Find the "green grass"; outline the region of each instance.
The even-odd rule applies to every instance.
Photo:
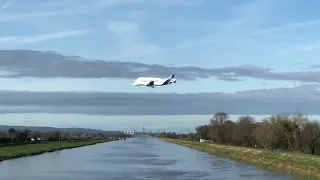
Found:
[[[303,154],[279,152],[275,151],[270,151],[258,149],[248,148],[243,147],[231,146],[216,144],[207,144],[198,142],[182,140],[161,138],[162,140],[195,149],[213,154],[217,156],[220,156],[254,165],[266,168],[266,169],[284,172],[295,175],[299,178],[304,179],[320,179],[320,157],[316,156],[312,156]]]
[[[15,146],[10,146],[0,147],[0,161],[16,158],[27,156],[42,154],[47,152],[51,152],[59,150],[67,149],[86,146],[110,141],[112,141],[108,139],[105,139],[101,140],[96,140],[78,141],[70,142],[66,141],[56,142],[57,141],[51,142],[45,142],[34,144],[30,144]]]

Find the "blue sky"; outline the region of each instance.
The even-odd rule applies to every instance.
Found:
[[[279,71],[287,71],[300,70],[308,65],[317,63],[320,30],[320,19],[319,14],[316,10],[320,2],[310,0],[308,4],[293,0],[276,1],[272,0],[252,1],[254,0],[232,1],[215,0],[217,1],[201,0],[196,2],[189,0],[168,1],[132,0],[111,1],[103,0],[86,1],[76,0],[59,0],[52,2],[31,0],[27,2],[21,1],[1,0],[0,23],[0,49],[28,49],[46,51],[56,51],[68,55],[73,55],[104,60],[136,61],[151,64],[176,65],[180,66],[189,65],[204,67],[218,67],[244,65],[255,65],[267,68],[273,68]],[[185,88],[195,83],[181,81],[179,86],[158,89],[155,91],[187,91],[191,92],[204,91],[223,91],[227,89],[240,90],[273,87],[290,86],[292,82],[263,82],[259,80],[249,80],[233,83],[220,81],[212,78],[198,81],[195,89]],[[44,80],[32,79],[25,79],[23,84],[11,81],[5,89],[18,89],[43,90],[42,81],[49,85],[59,83],[57,90],[75,90],[75,87],[68,87],[74,79],[48,79]],[[107,87],[109,83],[107,79],[87,80],[76,80],[80,90],[94,90],[111,91]],[[111,90],[128,91],[142,91],[135,88],[125,86],[132,81],[113,81]],[[206,89],[202,88],[204,84],[208,85]],[[170,75],[163,74],[163,78]]]
[[[243,66],[256,66],[262,68],[269,68],[278,73],[300,73],[298,80],[270,79],[251,77],[246,77],[239,81],[226,81],[212,77],[193,80],[179,79],[179,73],[175,71],[178,84],[170,86],[152,89],[148,88],[138,88],[130,86],[135,79],[113,79],[109,77],[99,78],[82,78],[60,77],[50,78],[28,77],[6,77],[0,78],[0,90],[58,91],[72,91],[146,93],[150,92],[165,93],[192,93],[207,92],[234,93],[242,91],[301,86],[306,85],[301,80],[312,74],[309,66],[317,65],[320,52],[320,13],[317,9],[320,5],[320,1],[312,0],[306,2],[295,0],[236,0],[232,1],[218,0],[163,0],[159,1],[151,0],[57,0],[53,1],[23,0],[0,0],[0,49],[5,50],[24,49],[42,51],[52,51],[71,56],[80,56],[87,59],[112,60],[136,62],[169,66],[195,66],[203,68],[217,68]],[[161,76],[169,77],[170,73]],[[307,82],[318,85],[318,82]]]

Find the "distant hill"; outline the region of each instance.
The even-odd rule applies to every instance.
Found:
[[[107,131],[95,129],[81,128],[58,128],[50,127],[32,126],[14,126],[4,125],[0,125],[0,131],[6,131],[10,128],[12,128],[20,130],[28,129],[31,130],[35,130],[41,132],[46,132],[59,131],[67,133],[86,133],[91,134],[95,133],[112,134],[120,133],[122,131]]]

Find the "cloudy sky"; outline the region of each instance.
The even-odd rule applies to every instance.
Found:
[[[236,1],[214,0],[90,0],[57,0],[53,1],[23,0],[0,0],[0,114],[2,124],[44,125],[63,126],[79,126],[123,128],[123,123],[132,128],[142,127],[146,123],[151,128],[182,127],[180,120],[192,117],[193,120],[186,120],[183,129],[207,122],[211,115],[219,111],[225,111],[231,114],[242,114],[265,115],[277,113],[298,111],[314,115],[319,114],[320,96],[319,90],[320,76],[320,13],[318,9],[320,1],[311,0],[306,3],[296,0],[242,0]],[[134,79],[140,76],[148,76],[169,77],[172,73],[176,74],[177,84],[152,89],[132,86]],[[77,123],[71,123],[78,119],[88,119]],[[163,123],[164,119],[173,119],[166,121],[169,125]]]

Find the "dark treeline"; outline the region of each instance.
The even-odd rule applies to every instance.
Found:
[[[312,121],[301,113],[285,114],[273,115],[262,120],[262,122],[258,122],[251,116],[240,116],[235,122],[230,120],[228,114],[224,112],[218,112],[210,120],[209,124],[200,126],[196,128],[197,134],[203,139],[211,140],[215,143],[240,146],[263,148],[263,149],[276,150],[297,151],[307,153],[320,155],[320,125],[319,121]]]
[[[191,133],[189,134],[178,134],[174,132],[169,132],[167,133],[163,132],[159,134],[158,133],[157,137],[164,138],[170,138],[179,139],[183,139],[194,140],[196,138],[196,134]]]
[[[44,141],[62,141],[83,140],[89,140],[96,139],[111,138],[109,139],[120,138],[129,137],[129,135],[126,135],[122,133],[116,134],[91,133],[72,133],[56,131],[48,132],[44,132],[34,131],[26,129],[22,130],[18,130],[13,128],[11,128],[6,131],[0,132],[0,144],[4,145],[7,144],[15,144],[31,142]]]

